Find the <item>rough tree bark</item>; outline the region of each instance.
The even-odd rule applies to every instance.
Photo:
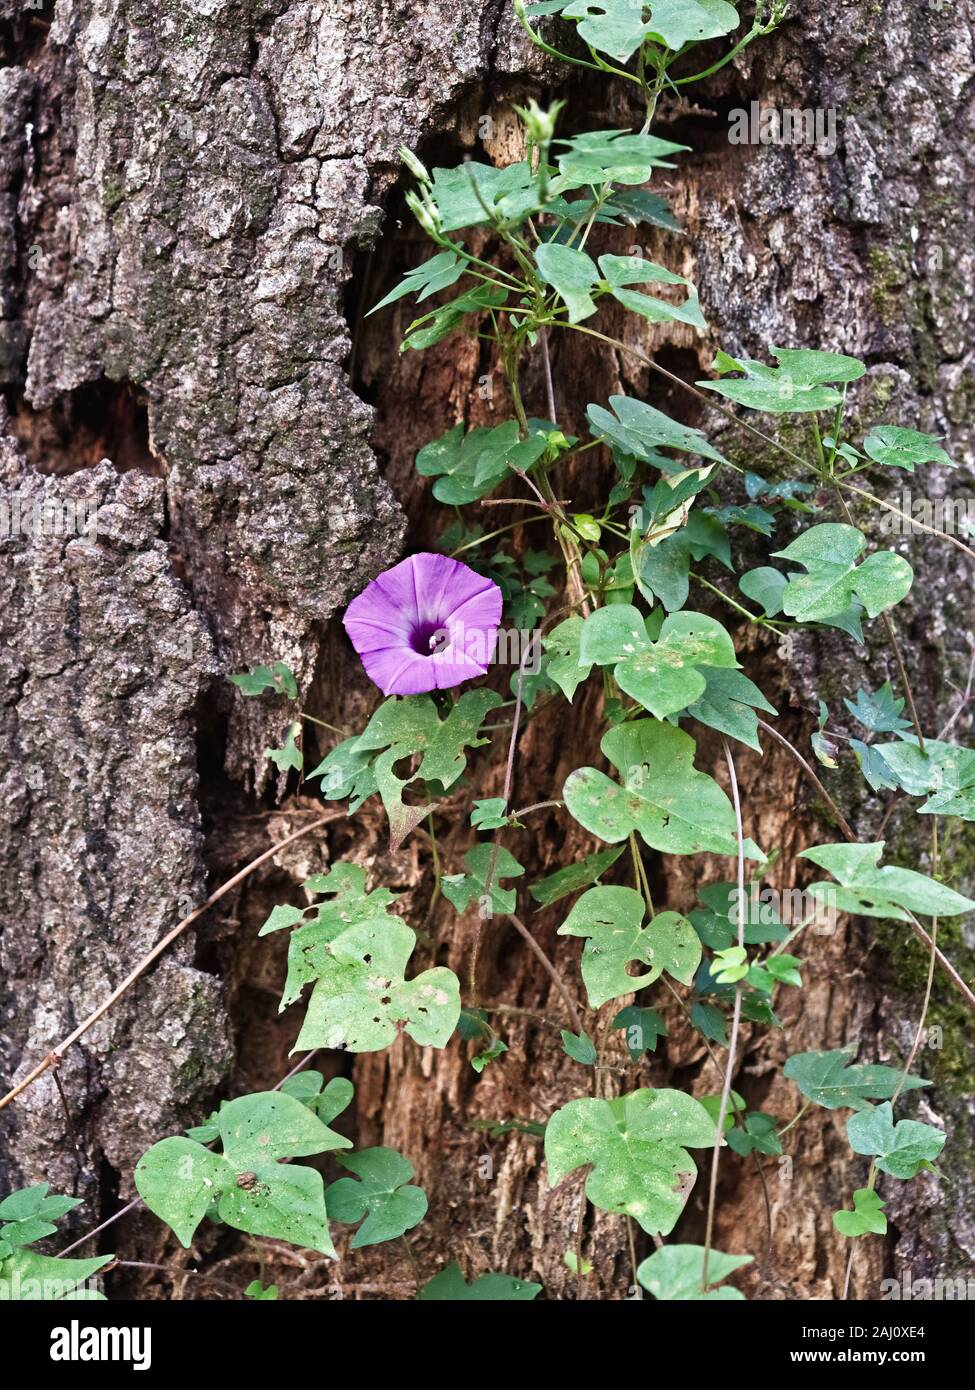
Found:
[[[520,154],[510,100],[572,90],[574,127],[632,123],[624,92],[539,64],[500,1],[370,0],[203,0],[190,9],[175,0],[0,0],[0,366],[7,399],[0,466],[7,495],[97,500],[98,535],[3,539],[3,779],[0,1084],[20,1076],[102,998],[136,959],[211,888],[302,822],[314,800],[269,784],[263,749],[282,735],[281,705],[231,696],[224,677],[254,662],[283,658],[298,672],[305,708],[354,729],[372,696],[330,615],[408,544],[426,546],[441,520],[411,462],[419,446],[452,424],[505,418],[502,378],[469,339],[398,357],[394,314],[364,322],[363,311],[422,250],[395,188],[400,142],[444,164],[472,151],[504,163]],[[692,108],[664,107],[664,131],[692,146],[666,188],[688,235],[625,235],[697,281],[712,333],[616,325],[690,381],[718,345],[758,353],[770,343],[852,351],[879,368],[856,400],[858,414],[948,432],[964,470],[934,483],[963,493],[972,475],[973,7],[824,0],[698,91]],[[282,943],[255,940],[267,908],[328,860],[352,856],[395,890],[440,959],[465,977],[472,928],[447,909],[426,917],[432,882],[422,839],[388,854],[379,817],[369,812],[289,848],[169,956],[65,1059],[60,1072],[80,1144],[76,1150],[50,1073],[0,1117],[0,1190],[29,1178],[87,1198],[81,1230],[131,1195],[132,1164],[151,1141],[201,1117],[219,1096],[272,1084],[285,1072],[297,1021],[275,1013]],[[414,1244],[424,1278],[446,1258],[542,1279],[550,1297],[576,1294],[561,1257],[573,1245],[579,1185],[546,1192],[537,1141],[520,1133],[489,1140],[477,1121],[544,1117],[579,1091],[551,1029],[510,1019],[508,1058],[477,1081],[458,1042],[439,1054],[404,1043],[354,1062],[356,1139],[397,1145],[416,1162],[432,1209]],[[783,1013],[784,1032],[747,1034],[736,1085],[751,1103],[788,1119],[799,1102],[777,1072],[786,1053],[860,1040],[866,1058],[903,1060],[917,1021],[925,962],[896,936],[857,925],[806,943],[808,987]],[[790,1134],[789,1155],[766,1172],[776,1238],[765,1256],[763,1188],[747,1164],[724,1163],[716,1244],[757,1254],[749,1291],[760,1298],[837,1296],[845,1255],[829,1216],[862,1179],[834,1115],[813,1111]],[[923,1177],[893,1199],[891,1234],[859,1255],[853,1292],[876,1298],[883,1275],[966,1275],[974,1256],[970,1022],[940,982],[933,1012],[944,1044],[921,1053],[936,1086],[920,1105],[950,1126],[945,1186]],[[948,546],[899,540],[918,572],[913,600],[898,616],[927,728],[941,724],[967,671],[971,575]],[[895,671],[882,642],[870,643],[871,676],[845,645],[800,639],[791,675],[773,643],[742,631],[746,668],[784,712],[784,728],[805,743],[818,691],[829,699]],[[794,852],[833,833],[785,754],[738,759],[750,834],[783,850],[779,886],[794,883]],[[721,425],[623,359],[571,343],[556,347],[556,387],[564,428],[581,428],[586,404],[622,387],[710,429]],[[590,698],[554,729],[530,723],[522,740],[515,796],[520,804],[556,794],[566,773],[595,755],[599,712]],[[751,103],[837,110],[838,152],[728,144],[728,111]],[[561,1017],[559,1000],[516,936],[496,922],[486,933],[480,999]],[[585,1244],[596,1267],[586,1297],[625,1297],[630,1261],[619,1225],[588,1210]],[[671,1037],[642,1076],[717,1090],[709,1059],[670,1007]],[[308,1291],[342,1280],[408,1284],[409,1272],[383,1252],[281,1271]],[[660,897],[683,909],[726,865],[647,858]],[[534,818],[529,868],[547,869],[593,847],[564,817]],[[577,951],[551,910],[531,922],[573,980]],[[163,1249],[159,1225],[134,1216],[105,1249]],[[878,819],[850,782],[844,804],[865,833]],[[777,465],[726,431],[722,445],[764,469]],[[702,1236],[701,1182],[679,1234]],[[896,849],[924,865],[924,849],[893,822]],[[447,813],[447,854],[464,849],[463,818]],[[974,943],[943,934],[968,979]],[[960,887],[974,879],[961,837],[952,862]],[[723,777],[719,745],[703,739],[701,763]],[[471,774],[487,796],[493,774],[482,758]],[[594,485],[581,471],[572,486],[584,503]]]

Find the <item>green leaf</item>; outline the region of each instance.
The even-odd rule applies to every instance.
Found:
[[[421,1288],[417,1296],[420,1301],[533,1301],[542,1290],[542,1286],[499,1273],[485,1273],[468,1285],[465,1280],[459,1264],[453,1262]]]
[[[871,1188],[860,1188],[853,1193],[854,1211],[842,1210],[833,1215],[833,1225],[843,1235],[849,1237],[857,1237],[868,1234],[887,1234],[887,1221],[883,1211],[885,1203]]]
[[[739,670],[708,666],[700,666],[699,670],[706,682],[706,689],[701,699],[687,707],[686,714],[760,752],[756,708],[774,715],[778,713],[766,699],[758,687]]]
[[[632,1216],[646,1233],[667,1235],[676,1223],[696,1177],[695,1165],[685,1150],[689,1147],[709,1148],[715,1141],[714,1125],[705,1108],[682,1091],[642,1089],[614,1101],[591,1099],[572,1101],[553,1114],[546,1127],[545,1148],[550,1187],[555,1187],[567,1174],[582,1166],[593,1166],[586,1180],[586,1195],[593,1204],[604,1211]]]
[[[483,1051],[471,1059],[471,1066],[478,1074],[482,1073],[487,1065],[497,1060],[509,1050],[506,1044],[499,1038],[495,1038]]]
[[[549,657],[546,674],[562,691],[570,703],[578,686],[588,677],[591,667],[583,666],[579,658],[579,646],[584,619],[578,615],[574,615],[556,626],[542,641],[543,648]]]
[[[306,1070],[286,1079],[280,1086],[281,1092],[292,1096],[313,1111],[324,1124],[328,1125],[350,1105],[354,1094],[353,1082],[344,1077],[335,1077],[323,1086],[324,1079],[321,1073],[313,1070]]]
[[[260,695],[265,689],[271,689],[278,693],[283,693],[293,700],[298,697],[298,688],[296,680],[290,668],[284,662],[277,662],[271,667],[260,665],[253,668],[251,672],[232,675],[228,678],[241,690],[243,695],[251,697]]]
[[[892,1103],[886,1103],[851,1116],[847,1123],[847,1136],[854,1153],[874,1156],[879,1170],[901,1180],[913,1179],[922,1168],[928,1168],[940,1154],[946,1140],[946,1134],[932,1125],[906,1119],[894,1124]]]
[[[578,1035],[574,1034],[567,1030],[561,1030],[562,1043],[565,1054],[578,1063],[588,1066],[594,1066],[598,1059],[597,1049],[591,1038],[584,1032]]]
[[[659,720],[688,707],[704,695],[708,682],[698,667],[737,667],[734,645],[725,628],[712,617],[692,612],[675,613],[664,620],[657,643],[649,640],[643,618],[634,606],[618,604],[598,609],[585,620],[580,641],[580,660],[599,665],[615,664],[615,679],[623,691],[634,698]]]
[[[509,292],[505,287],[488,284],[480,285],[411,323],[400,345],[400,353],[410,350],[423,350],[439,342],[454,332],[468,315],[477,315],[491,308],[498,309],[506,304]]]
[[[858,1049],[852,1044],[840,1050],[795,1054],[787,1059],[783,1071],[785,1077],[794,1081],[804,1096],[828,1109],[848,1107],[858,1110],[869,1108],[869,1101],[890,1098],[898,1088],[902,1074],[899,1069],[877,1064],[850,1064]],[[909,1090],[925,1087],[931,1083],[909,1075],[900,1089]]]
[[[435,255],[422,264],[407,271],[402,281],[367,313],[366,317],[407,295],[414,294],[420,302],[437,292],[452,285],[463,276],[466,268],[466,262],[454,252],[446,250]]]
[[[727,1134],[727,1141],[730,1148],[741,1156],[745,1157],[754,1152],[777,1156],[783,1152],[781,1144],[776,1133],[776,1121],[773,1117],[757,1112],[751,1112],[745,1118],[744,1128],[732,1127]]]
[[[470,818],[472,827],[484,831],[489,831],[505,827],[510,823],[512,818],[506,810],[507,804],[503,798],[490,798],[482,800],[475,800],[474,807]]]
[[[736,943],[738,934],[739,892],[736,882],[723,881],[697,889],[700,899],[706,906],[702,909],[696,909],[689,914],[690,920],[701,940],[711,950],[720,951]],[[749,946],[784,940],[789,931],[781,922],[775,907],[776,892],[772,889],[760,890],[757,884],[746,890],[744,906],[744,940]]]
[[[956,816],[967,821],[975,820],[975,751],[934,740],[926,740],[923,754],[913,734],[904,734],[899,742],[873,746],[871,750],[881,761],[892,782],[912,796],[928,795],[929,799],[917,809],[920,814],[939,814]]]
[[[741,21],[733,5],[723,0],[655,0],[651,7],[650,29],[655,37],[659,36],[665,46],[676,52],[686,44],[721,37],[735,30]]]
[[[49,1183],[40,1183],[27,1188],[16,1190],[0,1201],[0,1220],[12,1222],[24,1221],[39,1215],[42,1209],[49,1190]]]
[[[439,438],[426,445],[416,456],[416,469],[421,476],[436,477],[432,492],[436,499],[448,505],[465,505],[486,496],[515,471],[524,472],[531,468],[546,451],[548,444],[543,421],[530,421],[531,435],[522,441],[517,421],[510,421],[493,428],[479,427],[465,432],[463,424],[459,424]]]
[[[599,272],[590,257],[581,251],[552,242],[543,244],[536,249],[535,258],[539,272],[543,280],[554,288],[569,309],[569,322],[575,324],[597,311],[589,292],[600,280]]]
[[[503,889],[500,880],[524,875],[525,870],[507,849],[490,843],[480,843],[465,854],[462,861],[467,872],[463,874],[445,875],[442,879],[443,893],[459,913],[463,913],[473,899],[477,899],[481,909],[486,909],[489,901],[491,913],[509,914],[515,911],[517,902],[517,889]]]
[[[644,543],[636,529],[631,531],[631,562],[634,575],[641,593],[651,604],[657,598],[669,613],[682,608],[687,599],[689,590],[690,552],[683,534],[667,537],[656,543]]]
[[[623,846],[616,849],[595,852],[574,863],[556,871],[538,883],[530,886],[529,893],[541,907],[547,907],[567,896],[598,881],[618,859],[623,852]]]
[[[244,1289],[244,1296],[254,1301],[277,1301],[279,1293],[278,1286],[274,1284],[265,1287],[260,1280],[254,1280]]]
[[[744,573],[739,579],[739,587],[744,595],[760,605],[766,615],[772,617],[782,612],[784,592],[788,584],[788,580],[780,571],[768,566],[763,566]]]
[[[747,954],[745,949],[736,945],[715,953],[715,959],[711,966],[712,976],[718,984],[732,984],[744,979],[748,973]]]
[[[873,426],[864,441],[864,451],[873,460],[883,465],[897,467],[913,472],[916,464],[936,463],[951,467],[955,466],[954,460],[937,444],[940,437],[896,426]]]
[[[587,938],[582,961],[582,971],[590,1006],[597,1009],[608,1000],[633,992],[655,981],[665,971],[680,982],[690,984],[701,958],[701,944],[689,921],[678,913],[670,911],[656,915],[647,927],[643,926],[645,906],[642,896],[630,888],[606,886],[589,889],[576,903],[558,934]],[[635,961],[650,968],[643,974],[630,974],[626,967]]]
[[[842,887],[822,882],[812,884],[809,890],[815,898],[841,911],[859,915],[907,921],[907,911],[944,918],[960,916],[975,908],[975,902],[927,876],[915,871],[894,866],[878,867],[885,841],[866,844],[840,844],[816,846],[802,852],[802,856],[830,872]]]
[[[745,373],[745,379],[697,382],[698,386],[712,391],[746,407],[772,413],[816,412],[841,405],[842,395],[831,384],[852,382],[865,374],[866,367],[856,359],[838,354],[805,350],[789,350],[772,348],[771,352],[780,364],[776,369],[747,359],[737,361],[722,354],[721,367],[725,370],[739,370]]]
[[[630,0],[559,0],[554,4],[534,4],[526,7],[526,12],[532,17],[560,11],[566,19],[575,19],[580,37],[594,48],[619,62],[626,62],[641,45],[651,26],[642,19],[643,5],[634,6]]]
[[[622,776],[622,785],[590,766],[571,773],[562,792],[568,811],[590,832],[614,844],[625,839],[636,829],[649,846],[664,853],[685,854],[707,852],[732,855],[737,853],[735,812],[728,798],[712,778],[693,769],[694,741],[681,730],[669,724],[650,719],[630,722],[607,731],[600,744],[601,751]],[[762,857],[749,840],[745,849],[750,858]]]
[[[704,1246],[669,1244],[658,1249],[640,1264],[637,1273],[638,1282],[656,1299],[670,1301],[743,1301],[745,1296],[738,1290],[722,1283],[733,1271],[752,1262],[752,1255],[732,1256],[711,1249],[708,1260],[708,1289],[703,1291]]]
[[[540,182],[524,160],[499,168],[474,161],[467,161],[450,169],[434,168],[431,195],[440,215],[442,231],[446,232],[474,226],[492,225],[510,227],[516,226],[544,206]]]
[[[148,1207],[173,1230],[184,1247],[188,1247],[199,1223],[212,1207],[226,1224],[252,1234],[280,1238],[326,1254],[335,1255],[328,1231],[321,1175],[313,1169],[293,1164],[283,1165],[280,1160],[351,1147],[351,1143],[327,1127],[301,1101],[280,1091],[247,1095],[222,1106],[218,1119],[223,1154],[214,1153],[191,1139],[175,1135],[152,1146],[140,1160],[135,1171],[136,1188]]]
[[[862,603],[869,617],[875,617],[904,598],[911,588],[914,573],[908,562],[892,551],[874,551],[858,567],[855,562],[867,543],[863,534],[854,527],[835,523],[824,523],[808,529],[776,556],[804,565],[806,575],[791,577],[781,596],[784,613],[803,621],[821,621],[844,612],[855,599]]]
[[[326,1189],[326,1204],[331,1218],[344,1223],[355,1223],[366,1217],[351,1241],[351,1248],[356,1249],[398,1238],[417,1225],[424,1218],[428,1207],[427,1196],[422,1188],[410,1184],[414,1174],[413,1164],[395,1150],[385,1147],[373,1147],[339,1159],[342,1166],[350,1170],[357,1177],[339,1179]]]
[[[588,188],[605,184],[645,185],[649,181],[654,168],[673,168],[667,157],[690,148],[652,135],[621,130],[598,130],[555,142],[565,150],[556,157],[560,173],[550,187],[555,196],[578,187]]]
[[[724,1016],[717,1006],[703,1002],[699,999],[695,999],[691,1005],[691,1024],[700,1031],[703,1036],[724,1046],[728,1046],[728,1034]]]
[[[910,721],[900,717],[905,705],[905,699],[894,697],[891,685],[888,680],[874,694],[858,688],[855,702],[844,697],[844,704],[849,712],[870,731],[875,733],[896,732],[910,727]]]
[[[727,461],[700,431],[681,425],[650,405],[623,395],[613,395],[608,400],[614,414],[597,405],[589,405],[587,412],[594,434],[605,437],[624,454],[648,463],[658,462],[656,451],[660,448],[674,449],[720,462]]]
[[[324,894],[327,900],[301,910],[283,906],[275,907],[260,930],[262,936],[287,927],[297,926],[289,941],[287,977],[281,1001],[282,1010],[297,999],[305,985],[313,982],[328,968],[332,954],[332,943],[353,925],[364,925],[381,934],[388,926],[392,931],[403,927],[402,919],[389,914],[388,909],[396,898],[383,887],[367,894],[365,890],[365,871],[358,865],[337,862],[327,874],[314,876],[303,884],[305,891]]]
[[[41,1255],[20,1247],[0,1262],[0,1283],[5,1291],[4,1298],[11,1301],[74,1301],[84,1298],[94,1301],[103,1301],[105,1296],[94,1291],[84,1290],[81,1286],[104,1266],[114,1260],[114,1255],[108,1254],[85,1259],[68,1259]]]
[[[390,697],[376,710],[362,734],[337,746],[308,776],[309,780],[321,776],[330,799],[352,794],[356,806],[375,789],[379,791],[390,820],[391,848],[396,849],[430,811],[430,804],[405,805],[401,793],[416,778],[428,783],[439,782],[446,791],[461,776],[466,766],[465,748],[480,746],[489,740],[478,736],[486,715],[501,703],[501,696],[487,689],[466,690],[443,721],[439,719],[436,706],[430,696]],[[395,764],[414,754],[422,756],[414,775],[404,780],[395,775]]]
[[[414,931],[402,920],[392,916],[352,924],[328,942],[315,962],[317,981],[310,997],[306,1016],[293,1051],[301,1051],[324,1047],[359,1052],[380,1050],[394,1042],[400,1027],[421,1046],[444,1047],[457,1023],[460,1010],[459,984],[456,975],[444,966],[428,969],[407,982],[405,972],[417,940]]]
[[[289,727],[283,747],[279,749],[266,748],[263,755],[273,762],[281,773],[285,774],[290,770],[301,771],[303,764],[303,755],[296,741],[301,733],[301,721],[294,721]]]
[[[637,256],[602,255],[598,261],[604,284],[610,287],[614,297],[626,308],[638,313],[652,322],[680,321],[702,329],[707,326],[701,313],[696,293],[690,281],[666,268]],[[625,288],[631,284],[658,283],[687,286],[691,292],[680,305]]]
[[[612,1021],[612,1028],[624,1031],[626,1046],[632,1060],[637,1061],[648,1051],[655,1051],[660,1036],[667,1036],[668,1032],[665,1021],[656,1010],[633,1004],[625,1007],[617,1013]]]

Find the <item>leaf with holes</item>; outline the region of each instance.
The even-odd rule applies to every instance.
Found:
[[[636,991],[658,979],[664,971],[684,984],[691,982],[701,958],[701,944],[689,921],[676,912],[661,912],[644,928],[645,903],[641,895],[630,888],[605,886],[591,889],[580,898],[559,930],[559,934],[586,938],[581,967],[590,1005],[595,1010],[608,1000]],[[644,973],[630,974],[626,968],[634,962],[649,967]]]
[[[289,942],[287,977],[280,1006],[282,1010],[297,999],[305,985],[315,981],[327,967],[331,956],[331,943],[353,924],[370,924],[381,933],[387,925],[402,927],[402,919],[390,915],[388,909],[396,897],[383,887],[369,893],[365,891],[366,874],[359,865],[337,862],[326,875],[315,875],[303,885],[307,892],[326,894],[328,900],[303,909],[284,906],[275,907],[260,930],[262,936],[287,927],[295,927]]]
[[[170,1137],[152,1146],[138,1162],[135,1172],[136,1188],[148,1207],[173,1230],[180,1242],[187,1248],[200,1221],[212,1208],[223,1222],[247,1233],[282,1239],[331,1256],[335,1253],[328,1230],[322,1176],[314,1169],[280,1161],[350,1147],[352,1143],[328,1128],[299,1099],[280,1092],[263,1092],[242,1097],[223,1106],[217,1119],[224,1153],[217,1154],[188,1138]]]
[[[654,37],[659,37],[665,46],[676,52],[689,43],[696,43],[723,36],[735,30],[740,23],[740,18],[734,6],[725,0],[654,0],[651,6],[650,28]]]
[[[331,1218],[343,1223],[363,1222],[349,1243],[355,1249],[398,1238],[418,1224],[426,1214],[428,1205],[426,1194],[421,1187],[410,1184],[414,1174],[413,1164],[395,1150],[385,1147],[373,1147],[339,1159],[340,1164],[354,1174],[355,1178],[341,1178],[326,1189],[326,1204]]]
[[[815,898],[831,908],[857,915],[907,921],[909,912],[941,917],[957,917],[975,909],[975,902],[931,878],[916,871],[893,866],[878,866],[885,841],[866,844],[835,844],[811,847],[800,855],[831,873],[841,887],[825,882],[813,883],[809,889]]]
[[[444,1047],[456,1025],[460,1010],[459,982],[451,970],[436,966],[407,981],[404,975],[416,942],[415,932],[400,919],[391,917],[353,924],[331,940],[325,948],[304,1021],[293,1051],[311,1050],[322,1047],[361,1052],[380,1050],[392,1044],[401,1028],[421,1046]]]
[[[501,696],[491,690],[465,690],[444,720],[439,719],[436,705],[428,695],[388,698],[376,710],[362,734],[337,746],[307,778],[321,777],[329,799],[351,794],[355,797],[353,809],[373,790],[378,790],[390,819],[391,847],[395,850],[430,811],[430,804],[405,805],[402,793],[413,780],[440,784],[446,791],[466,769],[466,748],[479,746],[488,741],[479,734],[486,715],[501,703]],[[395,764],[414,755],[420,758],[416,771],[404,779],[395,775]]]
[[[592,1166],[584,1188],[590,1201],[604,1211],[632,1216],[648,1234],[668,1234],[677,1221],[696,1178],[696,1168],[686,1149],[712,1147],[715,1136],[714,1123],[701,1104],[682,1091],[642,1089],[613,1101],[594,1099],[572,1101],[554,1113],[545,1129],[545,1151],[550,1187],[555,1187],[567,1174],[582,1166]]]

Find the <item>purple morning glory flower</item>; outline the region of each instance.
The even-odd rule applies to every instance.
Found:
[[[494,655],[503,597],[498,585],[456,560],[436,553],[420,553],[404,560],[373,580],[348,606],[343,621],[350,640],[363,661],[366,672],[386,695],[413,695],[437,689],[446,689],[485,673]]]

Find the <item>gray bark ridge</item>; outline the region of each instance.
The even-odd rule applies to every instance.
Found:
[[[4,725],[8,814],[3,834],[3,1083],[22,1075],[102,999],[154,942],[203,898],[205,880],[194,742],[194,704],[210,680],[258,661],[286,658],[304,681],[313,673],[320,624],[400,551],[405,521],[367,443],[372,411],[350,390],[342,364],[351,346],[340,300],[356,248],[376,235],[381,215],[374,196],[393,180],[399,143],[416,144],[493,61],[495,41],[479,0],[465,0],[445,25],[439,3],[367,5],[206,0],[190,9],[175,0],[60,0],[46,38],[6,2],[0,13],[24,48],[23,65],[0,70],[4,133],[0,143],[0,373],[40,413],[91,382],[129,383],[147,398],[152,476],[117,473],[108,462],[65,479],[44,476],[50,461],[26,456],[5,433],[2,483],[11,499],[88,500],[99,512],[92,534],[17,535],[4,543]],[[76,1158],[50,1073],[1,1118],[0,1188],[43,1178],[62,1190],[95,1192],[101,1158],[128,1177],[142,1149],[192,1115],[227,1075],[230,1031],[219,982],[192,966],[190,947],[178,949],[64,1060],[61,1075],[88,1158]],[[233,699],[227,770],[261,788],[267,775],[263,747],[281,734],[262,702]]]

